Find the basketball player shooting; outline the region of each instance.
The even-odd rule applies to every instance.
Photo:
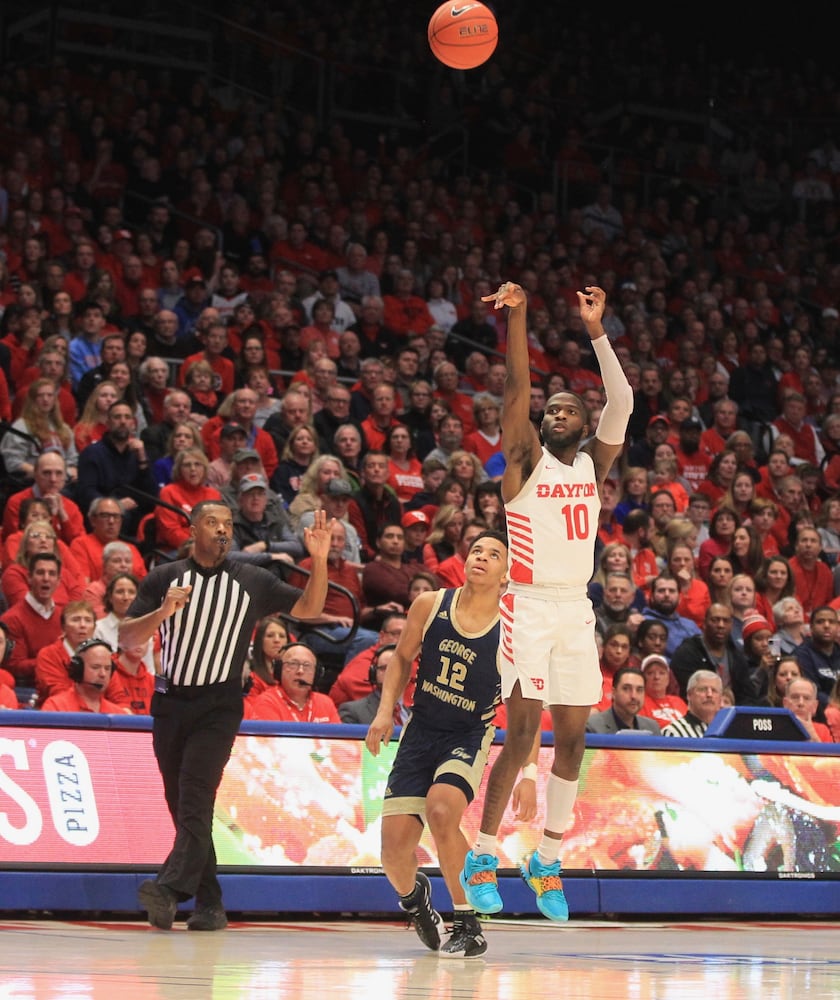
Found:
[[[595,435],[581,448],[580,443],[588,434],[588,415],[581,397],[567,390],[554,394],[546,404],[539,436],[529,418],[531,379],[527,346],[526,296],[521,286],[508,282],[484,300],[494,302],[496,309],[509,306],[507,372],[504,396],[502,444],[507,465],[501,482],[509,539],[509,583],[500,605],[501,631],[500,663],[502,698],[506,701],[508,721],[505,742],[489,776],[479,835],[460,876],[469,904],[481,913],[497,913],[504,907],[497,886],[497,831],[520,768],[525,763],[539,727],[543,703],[548,703],[553,722],[554,758],[546,789],[546,825],[537,849],[520,863],[521,874],[535,894],[538,910],[553,921],[567,920],[569,912],[562,885],[560,855],[562,838],[574,806],[585,743],[585,728],[591,707],[600,699],[601,679],[595,636],[595,617],[586,590],[594,569],[594,552],[600,507],[599,489],[622,450],[633,405],[633,393],[603,328],[606,292],[594,286],[577,293],[582,318],[600,366],[607,400]]]

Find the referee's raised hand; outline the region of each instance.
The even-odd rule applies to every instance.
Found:
[[[317,509],[314,513],[313,525],[304,529],[304,543],[309,554],[314,560],[321,559],[326,560],[330,549],[331,532],[335,524],[335,518],[327,520],[327,513],[322,509]]]

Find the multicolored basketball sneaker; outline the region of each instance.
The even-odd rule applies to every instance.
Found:
[[[527,885],[535,892],[537,907],[544,916],[553,921],[561,922],[569,920],[569,910],[563,889],[561,866],[559,860],[550,865],[545,865],[540,862],[536,851],[531,855],[523,860],[520,865],[520,872]]]
[[[503,909],[503,902],[499,894],[496,873],[499,861],[497,857],[487,854],[476,855],[469,850],[465,859],[464,868],[458,878],[465,892],[466,898],[470,906],[479,913],[488,914],[497,913]]]

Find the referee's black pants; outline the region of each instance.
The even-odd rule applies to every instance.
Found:
[[[176,829],[174,844],[157,877],[158,882],[175,892],[181,902],[195,896],[197,908],[221,907],[222,894],[216,873],[216,856],[212,839],[212,828],[215,797],[243,715],[242,683],[235,683],[193,688],[176,688],[153,697],[151,711],[153,718],[153,747],[163,781],[166,801]]]

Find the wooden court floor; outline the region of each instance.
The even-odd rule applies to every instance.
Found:
[[[188,934],[182,922],[166,933],[135,922],[75,922],[0,918],[0,1000],[262,1000],[319,1000],[334,997],[380,1000],[549,1000],[787,1000],[840,998],[840,922],[744,922],[624,923],[573,921],[560,927],[542,920],[490,921],[484,925],[489,948],[483,960],[445,960],[423,949],[413,931],[400,924],[349,920],[338,922],[233,922],[225,932]]]

